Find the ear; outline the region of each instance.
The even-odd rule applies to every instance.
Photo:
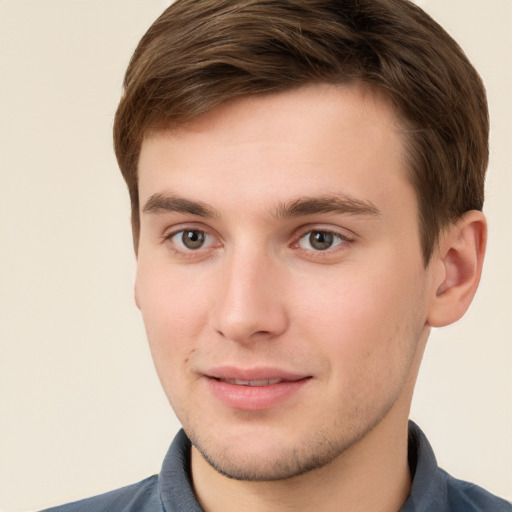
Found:
[[[463,215],[456,223],[452,224],[441,233],[439,245],[433,257],[431,264],[435,266],[433,291],[430,304],[427,322],[431,327],[439,327],[453,323],[462,317],[468,309],[477,290],[481,275],[487,237],[487,225],[485,217],[481,211],[470,210]]]

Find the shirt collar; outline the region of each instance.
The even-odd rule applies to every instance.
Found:
[[[438,512],[445,512],[447,505],[447,489],[446,482],[439,470],[433,450],[425,435],[417,425],[413,422],[409,420],[408,454],[409,466],[411,471],[412,483],[411,492],[408,498],[400,510],[400,512],[421,512],[430,510],[434,510]]]
[[[438,469],[436,458],[426,437],[417,425],[411,421],[409,425],[409,464],[413,481],[410,495],[399,512],[421,512],[431,510],[442,512],[447,509],[447,490],[446,481]],[[192,486],[190,464],[190,456],[191,444],[184,431],[180,430],[172,443],[164,460],[158,479],[161,500],[165,512],[203,512],[194,494]]]
[[[161,471],[158,478],[159,488],[161,501],[165,512],[203,512],[193,492],[191,477],[190,460],[191,443],[183,430],[180,430],[174,439],[168,451],[163,463]]]

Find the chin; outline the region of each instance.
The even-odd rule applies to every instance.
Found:
[[[318,453],[312,452],[305,454],[292,449],[282,449],[266,456],[261,452],[253,453],[210,453],[196,446],[206,461],[219,473],[231,479],[258,482],[283,480],[292,478],[323,466],[332,461],[332,454],[327,454],[323,457]]]
[[[331,463],[350,446],[354,443],[357,439],[337,439],[333,442],[332,437],[325,432],[317,432],[306,441],[297,436],[263,432],[256,433],[256,428],[251,437],[246,431],[243,435],[234,436],[224,433],[221,442],[209,436],[201,436],[189,435],[193,445],[211,467],[221,474],[231,479],[258,482],[284,480],[296,477],[327,465]]]

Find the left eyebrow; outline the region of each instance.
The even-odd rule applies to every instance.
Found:
[[[307,197],[299,198],[288,203],[283,203],[276,206],[271,215],[276,218],[282,218],[306,216],[311,214],[328,213],[373,216],[380,216],[381,212],[371,201],[361,200],[345,195],[328,195],[319,197]]]

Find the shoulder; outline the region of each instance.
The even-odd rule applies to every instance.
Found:
[[[151,512],[162,510],[158,487],[158,476],[152,476],[140,482],[112,491],[93,497],[67,504],[50,508],[41,512],[129,512]]]
[[[440,468],[441,477],[446,480],[447,500],[450,505],[450,511],[457,512],[512,512],[512,505],[506,501],[492,494],[478,485],[454,478]]]
[[[409,464],[413,478],[410,495],[400,512],[512,512],[512,505],[504,500],[492,494],[481,487],[471,483],[454,478],[445,471],[439,468],[433,450],[425,435],[415,423],[409,422]]]

